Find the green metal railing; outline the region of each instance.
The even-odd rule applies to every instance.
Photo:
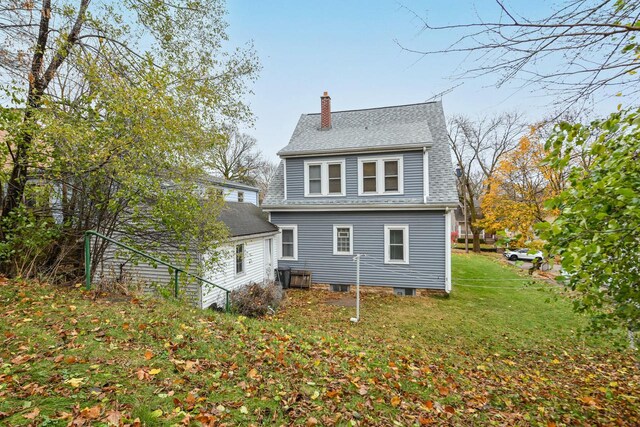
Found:
[[[86,290],[91,290],[91,251],[90,240],[92,236],[102,239],[114,244],[119,247],[132,252],[144,258],[154,261],[155,263],[163,265],[171,269],[173,273],[174,295],[177,299],[179,295],[179,275],[183,274],[210,286],[217,288],[225,292],[225,311],[229,312],[230,304],[229,297],[230,291],[203,278],[188,272],[178,267],[147,254],[111,238],[92,230],[84,232],[85,271],[85,286]]]

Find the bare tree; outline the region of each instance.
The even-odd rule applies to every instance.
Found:
[[[462,116],[453,117],[448,123],[448,128],[451,147],[457,167],[462,171],[458,183],[461,202],[466,200],[467,212],[467,218],[470,224],[473,235],[473,250],[479,253],[481,228],[477,225],[482,216],[480,209],[480,202],[483,195],[489,191],[489,179],[493,174],[503,156],[516,148],[520,137],[527,128],[520,113],[504,113],[493,117],[485,117],[475,120]]]
[[[532,20],[525,9],[521,14],[502,0],[495,0],[494,18],[486,19],[478,15],[475,21],[441,25],[433,24],[414,12],[409,11],[420,20],[424,31],[449,31],[457,37],[450,45],[432,48],[427,50],[402,46],[405,50],[424,55],[459,52],[468,54],[462,69],[461,77],[465,78],[489,75],[498,77],[496,83],[498,87],[516,78],[524,80],[524,85],[558,92],[558,101],[571,104],[589,98],[597,92],[604,91],[610,95],[619,92],[629,95],[637,94],[639,90],[636,72],[640,66],[638,59],[640,46],[635,38],[639,31],[640,1],[600,0],[566,0],[558,4],[542,18]]]
[[[241,182],[251,185],[258,186],[263,178],[265,178],[264,174],[269,175],[269,166],[262,154],[257,148],[257,140],[253,136],[241,132],[235,128],[231,128],[225,131],[227,142],[216,147],[207,160],[207,166],[212,169],[215,174],[227,180]]]

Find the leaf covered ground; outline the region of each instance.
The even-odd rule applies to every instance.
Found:
[[[454,292],[450,298],[431,297],[403,298],[373,293],[363,295],[361,323],[351,324],[354,308],[330,304],[346,296],[320,291],[290,291],[285,309],[272,319],[256,320],[188,308],[173,302],[141,298],[116,301],[76,289],[62,289],[42,284],[0,281],[0,424],[13,425],[278,425],[282,424],[321,425],[640,425],[640,371],[634,355],[613,345],[613,338],[580,337],[576,332],[585,322],[571,312],[570,303],[552,286],[541,284],[528,285],[517,270],[487,256],[454,255]]]

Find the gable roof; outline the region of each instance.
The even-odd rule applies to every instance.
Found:
[[[230,237],[236,237],[245,236],[275,232],[279,230],[277,226],[268,221],[265,213],[258,207],[250,203],[234,202],[226,202],[220,213],[219,218],[227,227],[230,233]]]
[[[367,109],[332,112],[331,117],[332,128],[320,131],[320,114],[302,114],[288,145],[278,153],[282,158],[300,156],[325,155],[339,155],[349,153],[361,153],[369,151],[403,151],[428,149],[429,194],[425,204],[433,206],[458,207],[458,197],[448,140],[445,117],[441,101]],[[282,161],[269,187],[262,205],[267,209],[277,207],[294,207],[328,205],[363,205],[372,204],[394,206],[425,205],[423,198],[390,199],[386,200],[381,197],[366,199],[353,197],[317,198],[301,200],[286,200],[284,192],[284,164]]]
[[[405,149],[410,147],[419,148],[430,145],[434,140],[430,129],[429,122],[438,111],[427,106],[440,103],[428,103],[404,105],[356,110],[351,110],[332,112],[331,117],[332,128],[320,130],[320,113],[303,114],[300,118],[288,145],[277,153],[282,157],[300,155],[333,153],[340,153],[352,151],[361,151],[365,149],[390,150]]]

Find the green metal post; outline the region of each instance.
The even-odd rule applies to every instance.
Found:
[[[229,303],[229,292],[227,289],[226,294],[226,296],[225,311],[226,312],[228,313],[230,308]]]
[[[174,269],[174,276],[175,274],[174,283],[174,297],[177,299],[179,295],[179,272],[181,272],[177,269]]]
[[[91,289],[91,265],[90,242],[90,234],[85,232],[84,241],[85,263],[85,287],[87,291]]]

